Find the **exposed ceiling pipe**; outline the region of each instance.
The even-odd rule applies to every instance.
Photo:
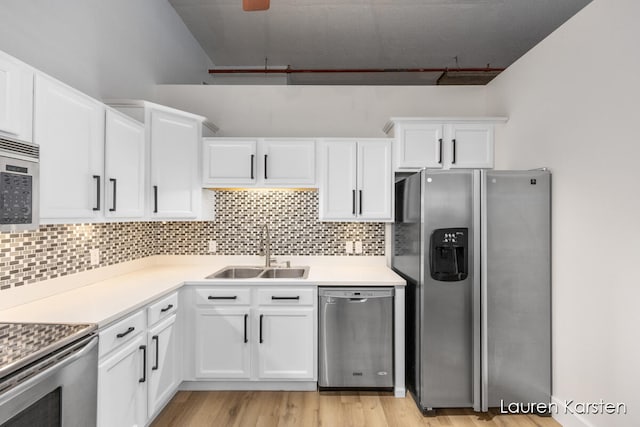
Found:
[[[443,73],[448,72],[452,73],[459,72],[501,72],[505,70],[504,68],[409,68],[374,68],[352,69],[294,69],[289,67],[285,68],[270,69],[266,68],[231,68],[209,69],[209,74],[287,74],[310,73],[320,73],[324,74],[331,73],[430,73],[439,72]]]

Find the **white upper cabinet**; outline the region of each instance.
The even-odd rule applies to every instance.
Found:
[[[201,133],[200,122],[196,119],[160,110],[152,110],[150,114],[150,140],[151,160],[152,216],[162,218],[194,218],[198,216],[200,191],[199,179],[198,154]]]
[[[391,141],[358,141],[357,171],[358,193],[358,198],[357,202],[358,210],[357,214],[359,219],[366,220],[392,220],[392,193],[393,185]]]
[[[104,204],[104,194],[102,190],[104,182],[104,124],[105,108],[103,104],[61,83],[43,75],[37,74],[35,88],[34,141],[40,145],[40,206],[41,218],[46,223],[48,219],[91,220],[101,217]]]
[[[412,123],[406,123],[399,127],[399,134],[397,138],[399,142],[396,146],[396,154],[397,164],[404,168],[441,168],[443,164],[443,126],[439,124],[424,123],[420,124]]]
[[[393,176],[392,171],[392,141],[387,139],[342,139],[340,140],[325,140],[320,143],[321,161],[320,210],[320,219],[327,221],[393,221],[392,206]]]
[[[449,126],[448,131],[449,135],[448,142],[449,155],[447,157],[447,166],[450,168],[493,168],[494,162],[494,133],[492,124],[478,123],[472,124],[453,124]]]
[[[315,156],[315,140],[291,139],[264,139],[260,145],[262,165],[261,177],[263,184],[267,186],[274,185],[307,186],[313,186],[316,181]]]
[[[105,215],[109,217],[126,218],[139,218],[144,216],[145,160],[145,136],[144,125],[116,111],[109,109],[106,113],[105,136]]]
[[[506,118],[500,117],[487,117],[483,118],[393,118],[387,124],[384,129],[389,135],[395,137],[395,162],[394,169],[399,171],[426,168],[493,168],[494,162],[494,124],[506,122]]]
[[[231,139],[205,138],[203,144],[203,184],[208,185],[254,185],[257,181],[256,159],[257,155],[257,140],[251,139]]]
[[[0,51],[0,137],[4,136],[32,143],[33,94],[34,74],[32,69],[25,64]]]
[[[203,138],[203,185],[209,187],[314,187],[316,183],[316,169],[315,160],[316,142],[312,139],[278,138]]]

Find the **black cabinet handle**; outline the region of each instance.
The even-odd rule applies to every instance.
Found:
[[[129,327],[126,332],[120,333],[119,333],[115,336],[118,338],[122,338],[127,335],[134,331],[135,329],[135,327]]]
[[[251,166],[250,170],[251,172],[250,177],[253,181],[254,177],[254,161],[255,155],[253,154],[251,154],[250,158]]]
[[[111,208],[108,210],[112,212],[116,211],[116,198],[117,182],[115,178],[110,178],[109,181],[113,183],[113,195],[112,208]]]
[[[266,153],[264,156],[264,179],[266,179],[268,178],[267,169],[268,160],[268,156]]]
[[[139,382],[142,383],[146,382],[146,378],[147,360],[146,362],[147,356],[147,350],[146,352],[147,346],[145,345],[141,345],[138,349],[143,351],[143,374],[142,378],[139,379]]]
[[[99,175],[93,175],[93,179],[97,180],[96,181],[96,196],[97,194],[96,201],[96,205],[93,209],[93,211],[98,211],[102,208],[100,207],[101,191],[101,176]]]
[[[247,343],[248,341],[247,328],[248,314],[245,314],[244,317],[244,343]]]
[[[352,190],[352,213],[355,217],[356,213],[356,206],[355,208],[356,201],[355,203],[356,197],[356,189]]]
[[[359,190],[359,214],[362,215],[362,190]]]
[[[438,140],[439,144],[439,159],[438,164],[442,164],[442,147],[443,139],[441,138]]]
[[[452,139],[452,162],[450,163],[455,164],[456,162],[456,139]]]
[[[261,314],[259,318],[259,343],[263,343],[263,314]]]
[[[211,300],[236,300],[237,298],[237,296],[208,296],[208,299]]]
[[[163,313],[171,309],[172,307],[173,309],[173,304],[169,304],[168,306],[162,309],[161,310],[162,314]]]
[[[274,300],[300,300],[300,296],[272,296],[271,299]]]
[[[153,337],[152,335],[152,340],[155,341],[155,347],[156,351],[155,356],[155,365],[150,369],[155,370],[157,370],[159,366],[159,337],[158,335],[154,335]]]
[[[153,186],[154,204],[154,208],[153,213],[157,213],[158,211],[158,186],[156,185]]]

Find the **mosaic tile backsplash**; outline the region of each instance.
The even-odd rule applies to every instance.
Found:
[[[346,223],[318,221],[318,193],[313,191],[270,190],[246,191],[217,190],[216,195],[216,219],[212,221],[137,222],[86,224],[43,225],[38,230],[20,233],[0,233],[0,290],[21,286],[74,273],[158,254],[179,255],[208,255],[208,240],[217,241],[217,255],[255,255],[259,252],[263,226],[267,224],[270,230],[272,255],[344,255],[344,241],[363,241],[363,255],[384,255],[384,223]],[[90,266],[89,249],[100,248],[100,265]]]

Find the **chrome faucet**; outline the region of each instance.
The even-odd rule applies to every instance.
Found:
[[[265,255],[265,267],[267,268],[271,266],[271,247],[270,249],[271,241],[270,235],[269,228],[267,224],[265,224],[262,229],[260,255]]]

